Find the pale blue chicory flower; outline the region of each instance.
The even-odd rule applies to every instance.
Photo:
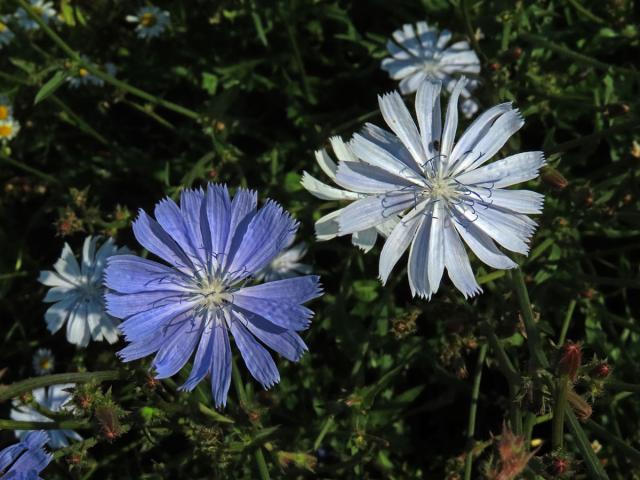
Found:
[[[40,405],[48,410],[59,413],[65,411],[74,410],[71,403],[72,395],[68,390],[74,388],[75,384],[69,383],[55,385],[34,389],[32,392],[33,400]],[[20,400],[16,399],[12,402],[13,407],[10,412],[11,419],[19,421],[44,422],[53,422],[53,420],[47,417],[28,405],[22,404]],[[56,449],[63,448],[69,446],[69,440],[81,441],[82,437],[74,431],[65,429],[66,430],[47,430],[48,442],[51,448]],[[24,430],[16,430],[15,433],[17,438],[25,440],[30,431]]]
[[[401,93],[406,94],[415,92],[425,79],[429,78],[441,81],[445,89],[451,93],[458,78],[464,74],[479,74],[481,66],[478,56],[470,47],[467,41],[460,41],[450,44],[452,33],[447,30],[439,31],[422,20],[415,25],[405,24],[402,29],[394,31],[391,38],[387,43],[387,49],[391,56],[384,59],[381,64],[382,69],[388,72],[392,79],[400,80],[399,87]],[[460,93],[464,99],[460,109],[466,117],[470,118],[478,109],[478,103],[471,97],[471,93],[478,85],[477,80],[469,80]]]
[[[269,282],[294,277],[301,274],[310,274],[312,270],[310,265],[299,262],[306,253],[307,249],[305,244],[301,243],[291,246],[294,239],[292,236],[290,244],[285,246],[283,251],[279,254],[264,268],[256,275],[256,280],[265,281]]]
[[[170,13],[155,6],[146,6],[139,9],[136,15],[127,15],[126,20],[128,22],[137,24],[135,29],[139,38],[146,39],[150,39],[161,35],[168,27],[170,23]]]
[[[48,440],[47,434],[43,431],[33,431],[24,435],[24,438],[18,443],[10,446],[0,451],[0,477],[4,480],[41,480],[40,472],[46,468],[54,456],[43,449]]]
[[[108,313],[124,320],[119,327],[130,344],[118,353],[125,362],[155,354],[152,366],[158,379],[171,377],[181,370],[195,351],[194,367],[181,389],[190,391],[209,374],[216,406],[225,405],[231,377],[230,332],[250,373],[266,389],[279,382],[279,373],[271,356],[263,344],[292,361],[298,361],[307,348],[297,332],[308,328],[313,312],[301,304],[321,295],[319,277],[309,275],[249,286],[248,282],[274,259],[291,241],[297,229],[297,222],[275,202],[269,201],[258,210],[256,192],[239,188],[232,200],[225,185],[209,184],[206,189],[182,191],[180,207],[168,198],[155,205],[155,221],[142,210],[133,225],[134,234],[141,245],[171,266],[131,255],[110,257],[105,274],[105,285],[113,291],[106,294]]]
[[[513,268],[517,265],[497,248],[496,244],[511,251],[527,255],[536,224],[526,215],[541,213],[544,197],[540,194],[525,190],[510,190],[505,188],[537,177],[545,161],[542,152],[523,152],[487,164],[525,123],[519,113],[509,102],[495,106],[480,114],[454,144],[458,120],[458,100],[467,82],[463,76],[456,84],[450,97],[443,125],[440,110],[441,82],[425,81],[418,90],[415,102],[418,127],[399,93],[393,92],[379,98],[381,113],[393,133],[378,128],[376,138],[356,133],[348,146],[360,162],[340,161],[335,178],[340,184],[367,195],[342,209],[337,219],[341,236],[382,224],[398,214],[403,216],[389,236],[381,252],[379,266],[379,277],[385,284],[392,268],[409,248],[408,275],[412,294],[428,298],[438,290],[445,268],[454,285],[467,297],[480,293],[481,289],[475,279],[463,242],[467,244],[481,261],[495,268]]]

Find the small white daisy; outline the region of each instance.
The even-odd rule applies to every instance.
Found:
[[[57,12],[53,7],[53,2],[44,0],[29,0],[30,5],[32,10],[47,24],[56,19]],[[18,8],[14,15],[18,23],[24,30],[29,31],[38,30],[40,27],[38,23],[30,17],[28,13],[22,8]]]
[[[70,343],[83,347],[88,345],[90,338],[96,341],[116,342],[118,337],[117,320],[105,313],[104,302],[103,272],[106,266],[106,261],[110,256],[128,252],[125,248],[118,249],[110,237],[96,252],[96,245],[100,237],[88,237],[84,241],[81,266],[79,265],[69,245],[65,244],[60,258],[54,265],[55,271],[42,271],[38,280],[45,285],[51,287],[43,301],[49,303],[56,302],[46,311],[45,320],[49,331],[55,333],[66,323],[66,337]]]
[[[460,41],[449,45],[452,35],[451,31],[445,30],[440,32],[423,21],[415,25],[405,24],[402,29],[397,30],[392,34],[393,38],[387,41],[387,48],[391,56],[382,60],[381,67],[388,72],[391,78],[400,81],[399,87],[402,94],[415,93],[426,77],[442,81],[445,89],[451,93],[456,80],[462,74],[478,74],[480,70],[480,62],[476,54],[466,41]],[[477,87],[477,82],[471,79],[461,93],[465,100],[462,106],[462,112],[468,118],[478,110],[478,106],[471,96],[471,91]]]
[[[454,144],[458,122],[458,101],[467,81],[464,77],[458,80],[450,97],[444,121],[441,117],[440,102],[441,82],[426,81],[420,86],[415,99],[417,127],[399,92],[393,92],[379,98],[381,114],[393,133],[380,129],[379,141],[373,141],[365,135],[355,133],[349,148],[361,162],[341,161],[337,167],[336,181],[352,191],[368,193],[341,210],[337,219],[340,235],[348,235],[386,222],[393,215],[403,216],[389,236],[381,252],[379,266],[379,277],[385,284],[392,269],[408,248],[408,275],[412,294],[427,298],[438,291],[445,268],[454,285],[468,298],[482,291],[475,278],[464,246],[465,242],[478,259],[490,266],[503,269],[517,267],[516,263],[498,249],[496,243],[505,249],[526,255],[537,224],[526,215],[541,213],[544,196],[528,190],[511,190],[505,188],[537,177],[545,161],[542,152],[522,152],[488,164],[525,122],[509,102],[495,106],[478,116]]]
[[[318,180],[307,172],[303,172],[302,184],[310,193],[318,198],[325,200],[351,201],[366,197],[367,193],[354,191],[337,180],[336,175],[338,167],[326,151],[322,149],[315,152],[316,160],[322,170],[332,181],[346,190],[333,187]],[[374,227],[361,230],[352,234],[352,243],[367,252],[373,248],[379,234],[386,237],[393,230],[398,220],[397,216],[391,216],[388,221]],[[322,241],[330,240],[338,235],[339,226],[337,220],[343,209],[339,209],[324,216],[315,223],[315,228],[317,240]],[[330,139],[333,151],[340,162],[360,162],[341,138],[336,136]],[[375,139],[378,128],[371,124],[366,124],[363,134]]]
[[[20,125],[18,121],[13,118],[14,117],[9,116],[6,120],[0,120],[0,143],[4,143],[8,142],[17,136],[20,130]]]
[[[46,375],[50,373],[54,370],[55,364],[55,357],[50,349],[40,348],[35,353],[32,361],[34,370],[37,375]]]
[[[72,398],[72,394],[66,391],[75,387],[75,384],[61,384],[43,388],[38,388],[32,391],[32,395],[35,402],[52,412],[72,411],[73,408],[70,402]],[[12,403],[13,407],[10,413],[10,418],[17,421],[48,422],[52,422],[53,420],[40,413],[32,407],[21,404],[20,400],[14,399]],[[69,440],[81,441],[82,437],[74,431],[70,430],[47,430],[46,432],[49,437],[49,444],[52,449],[57,449],[69,446]],[[31,431],[28,430],[15,430],[16,437],[21,440]]]
[[[0,48],[5,45],[8,45],[13,39],[15,35],[10,29],[8,25],[9,21],[9,15],[2,15],[0,18]]]
[[[135,29],[139,38],[150,39],[161,35],[168,27],[170,23],[170,13],[155,6],[146,6],[139,9],[136,15],[130,15],[126,16],[126,21],[132,23],[136,23],[137,25]]]
[[[256,276],[256,280],[263,280],[267,282],[286,279],[300,275],[309,275],[312,271],[311,266],[300,262],[306,253],[307,249],[303,242],[289,248],[294,240],[292,236],[284,250],[277,256],[260,272]]]

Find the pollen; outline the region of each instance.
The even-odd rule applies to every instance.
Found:
[[[142,15],[140,19],[140,24],[145,27],[150,27],[154,26],[157,22],[157,20],[156,16],[152,13],[147,12]]]
[[[9,109],[8,107],[4,105],[0,105],[0,120],[5,120],[9,118]],[[1,32],[1,28],[0,30]]]

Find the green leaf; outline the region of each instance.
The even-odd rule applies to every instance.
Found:
[[[206,72],[202,72],[202,80],[201,85],[204,90],[211,95],[215,95],[218,87],[218,77],[214,74]]]
[[[379,281],[374,280],[360,280],[354,282],[353,286],[355,295],[358,300],[365,302],[370,302],[375,300],[378,296]]]
[[[34,105],[39,103],[54,93],[62,84],[64,82],[67,75],[64,71],[58,71],[43,85],[36,95],[34,102]]]

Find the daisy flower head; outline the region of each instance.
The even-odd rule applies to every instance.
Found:
[[[517,267],[515,263],[496,246],[526,255],[537,224],[526,215],[541,213],[544,196],[528,190],[512,190],[507,187],[536,178],[545,162],[542,152],[523,152],[488,163],[525,123],[519,112],[509,102],[497,105],[480,114],[455,143],[458,120],[458,102],[466,83],[465,77],[458,80],[450,97],[443,123],[441,118],[440,101],[441,82],[427,80],[419,87],[415,101],[417,126],[398,91],[379,97],[381,113],[392,132],[380,129],[376,140],[361,134],[355,134],[350,144],[351,151],[362,161],[358,163],[343,161],[338,165],[337,180],[355,191],[367,193],[366,197],[354,201],[340,212],[338,220],[340,235],[346,235],[382,224],[395,215],[403,215],[384,244],[379,261],[379,277],[385,284],[392,269],[404,253],[409,249],[408,268],[409,285],[413,294],[429,299],[438,290],[445,268],[453,284],[468,298],[480,293],[481,289],[475,279],[464,245],[468,246],[479,260],[494,268],[507,269]]]
[[[154,38],[162,34],[170,25],[170,13],[155,6],[146,6],[139,9],[136,15],[128,15],[125,20],[128,22],[137,24],[135,29],[139,38],[146,39]]]
[[[155,206],[155,220],[141,210],[132,228],[140,244],[169,265],[131,255],[120,255],[109,258],[104,284],[111,290],[106,296],[108,313],[124,320],[120,327],[129,345],[118,353],[125,362],[156,354],[152,364],[157,379],[169,378],[180,371],[195,351],[193,369],[181,389],[190,391],[209,374],[216,407],[225,406],[231,377],[231,335],[250,373],[266,389],[279,382],[279,372],[266,346],[291,361],[297,361],[307,349],[298,332],[308,328],[313,312],[302,304],[321,295],[319,277],[309,275],[247,286],[252,278],[269,264],[292,240],[299,225],[280,205],[270,200],[261,208],[257,208],[257,192],[239,188],[232,199],[225,185],[209,184],[206,189],[182,191],[179,206],[167,197]]]
[[[311,274],[311,266],[300,262],[306,253],[307,249],[306,245],[302,242],[291,247],[293,240],[292,236],[290,244],[284,247],[285,249],[279,254],[263,269],[256,275],[256,280],[264,280],[268,282],[294,277],[300,274]]]
[[[79,65],[72,69],[71,68],[71,73],[67,78],[67,82],[69,83],[69,87],[74,89],[87,86],[95,86],[100,87],[104,86],[104,81],[100,78],[90,73],[88,69],[84,65]],[[88,62],[88,58],[83,58],[84,62]]]
[[[349,184],[341,183],[337,178],[337,165],[331,158],[325,149],[315,151],[315,158],[321,169],[332,181],[342,188],[338,188],[325,184],[305,171],[302,178],[301,182],[305,189],[320,200],[351,201],[366,197],[368,194],[356,190],[352,190]],[[366,252],[372,249],[375,244],[379,234],[385,237],[392,231],[398,220],[397,216],[391,216],[388,221],[376,226],[357,231],[352,234],[352,243]],[[316,238],[320,241],[329,240],[339,235],[339,229],[338,218],[343,209],[338,209],[320,218],[315,224]],[[351,152],[349,146],[341,138],[336,136],[330,139],[333,152],[340,162],[357,163],[361,161]],[[375,135],[377,127],[367,123],[364,130],[363,135]]]
[[[32,391],[33,401],[52,412],[62,412],[72,410],[71,400],[73,395],[67,390],[73,389],[75,384],[62,384],[39,388]],[[12,403],[13,407],[10,412],[10,418],[17,421],[48,422],[54,421],[42,414],[30,406],[23,404],[18,399],[14,399]],[[47,430],[48,442],[51,448],[56,449],[63,448],[69,446],[70,440],[81,441],[82,437],[74,431],[70,430]],[[27,430],[16,430],[15,434],[17,438],[24,441],[30,432]]]
[[[441,32],[422,21],[415,25],[405,24],[402,29],[396,30],[386,44],[390,56],[382,60],[381,68],[389,73],[390,77],[395,80],[400,80],[399,87],[402,94],[414,93],[426,78],[440,80],[447,91],[452,92],[457,78],[464,74],[478,74],[480,70],[480,62],[478,57],[466,41],[459,41],[451,44],[452,33],[446,29]],[[478,106],[471,96],[471,91],[477,87],[478,83],[474,80],[469,80],[461,93],[464,99],[462,106],[462,112],[468,118],[477,112]]]
[[[7,45],[12,41],[15,35],[10,29],[8,25],[9,21],[9,15],[0,15],[0,47]]]
[[[48,442],[49,438],[44,431],[32,431],[25,434],[20,442],[10,446],[0,451],[0,472],[1,478],[8,480],[35,480],[40,478],[39,473],[46,468],[53,458],[53,455],[44,450],[44,446]]]
[[[0,120],[0,143],[6,143],[10,141],[16,137],[20,130],[20,123],[11,116],[10,116],[5,120]]]
[[[32,361],[34,370],[37,375],[45,375],[50,373],[54,370],[55,362],[55,357],[50,349],[40,348],[35,353]]]
[[[117,320],[105,313],[104,300],[103,274],[108,257],[126,252],[126,249],[119,249],[110,237],[98,250],[97,245],[100,237],[89,236],[84,240],[81,263],[79,264],[69,245],[65,244],[60,257],[54,265],[54,271],[40,271],[39,281],[50,288],[43,301],[52,305],[45,314],[45,320],[49,331],[54,334],[66,323],[66,332],[67,342],[86,348],[90,339],[112,343],[118,340]]]
[[[53,2],[44,0],[29,0],[31,10],[38,16],[48,25],[51,21],[56,19],[57,15],[57,12],[53,6]],[[16,11],[14,15],[18,23],[24,30],[29,31],[38,30],[40,27],[38,23],[34,20],[31,17],[24,9],[20,7]]]

